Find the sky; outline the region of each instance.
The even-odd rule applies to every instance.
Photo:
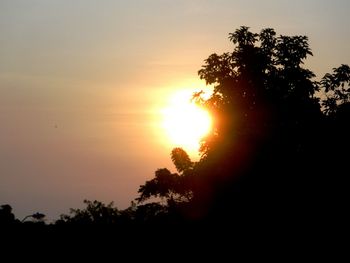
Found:
[[[84,199],[97,200],[108,203],[112,201],[120,210],[128,207],[137,194],[140,185],[152,178],[156,169],[166,167],[174,171],[170,158],[171,149],[175,146],[168,141],[161,124],[161,109],[167,106],[176,91],[205,89],[205,83],[199,80],[197,73],[204,61],[210,54],[231,51],[233,47],[228,40],[228,34],[244,24],[256,32],[267,27],[274,28],[279,35],[307,35],[314,55],[305,64],[320,77],[333,68],[350,62],[350,18],[348,14],[350,1],[344,0],[275,0],[215,0],[132,0],[128,1],[104,0],[0,0],[0,204],[10,204],[16,216],[20,219],[29,214],[40,212],[47,215],[48,220],[58,219],[60,214],[69,212],[69,208],[81,208]],[[195,160],[199,155],[191,155]]]

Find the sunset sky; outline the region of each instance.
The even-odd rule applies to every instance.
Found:
[[[139,185],[152,178],[156,169],[166,167],[174,170],[170,157],[170,150],[175,146],[166,135],[162,122],[162,109],[167,107],[176,93],[180,91],[189,93],[206,87],[197,77],[197,73],[206,58],[213,52],[221,53],[232,49],[232,44],[228,40],[228,34],[242,25],[250,26],[252,31],[259,32],[262,28],[273,27],[278,34],[293,35],[307,35],[314,55],[305,64],[320,77],[341,63],[350,65],[350,0],[282,0],[278,1],[228,0],[140,0],[136,1],[96,0],[0,0],[0,204],[11,204],[18,219],[38,211],[46,214],[49,219],[57,219],[61,213],[68,213],[69,209],[81,207],[83,199],[98,200],[105,202],[113,201],[118,208],[125,209],[136,196]],[[194,160],[198,155],[191,153]]]

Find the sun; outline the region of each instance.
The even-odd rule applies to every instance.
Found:
[[[169,105],[162,110],[163,119],[162,123],[170,144],[174,147],[181,147],[190,153],[198,152],[201,139],[210,132],[212,125],[212,120],[208,111],[190,101],[191,97],[191,93],[185,92],[176,92],[171,98]]]

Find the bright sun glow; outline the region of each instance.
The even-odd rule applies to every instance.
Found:
[[[183,91],[177,93],[172,96],[169,106],[163,109],[163,126],[169,139],[171,144],[175,147],[181,147],[190,152],[196,152],[199,148],[201,139],[210,132],[212,124],[212,120],[210,115],[207,111],[190,101],[191,95],[188,91]]]

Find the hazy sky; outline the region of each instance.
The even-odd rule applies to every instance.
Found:
[[[344,0],[288,0],[276,1],[244,0],[240,1],[158,0],[121,1],[101,0],[0,0],[0,204],[10,203],[17,217],[22,218],[26,215],[38,211],[47,215],[49,219],[57,219],[60,213],[67,213],[70,207],[81,208],[83,199],[99,200],[105,202],[114,201],[119,208],[126,208],[136,196],[139,185],[151,178],[157,168],[168,167],[173,169],[169,156],[173,146],[167,143],[160,124],[159,110],[166,105],[172,93],[179,89],[190,88],[200,88],[205,85],[198,80],[197,73],[204,61],[211,53],[229,51],[232,46],[226,36],[242,25],[250,26],[252,30],[257,32],[266,27],[272,27],[280,34],[308,35],[314,56],[306,64],[319,76],[342,63],[350,64],[350,1]]]

